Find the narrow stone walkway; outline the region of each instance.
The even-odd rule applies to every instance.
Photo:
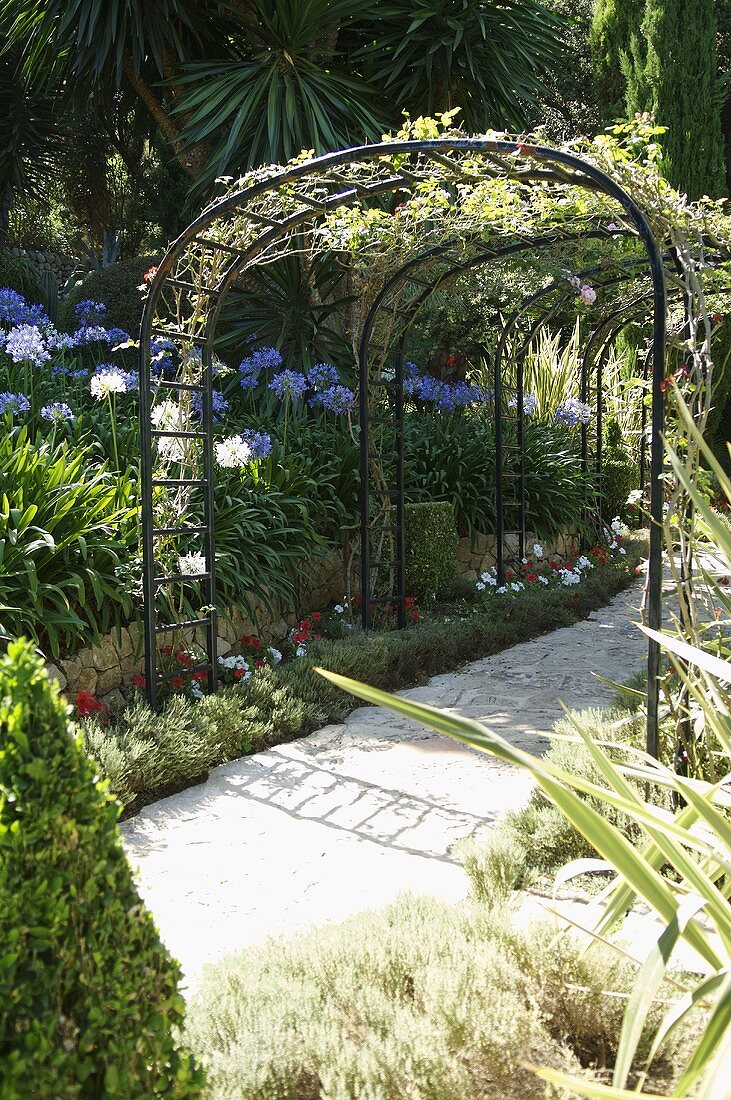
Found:
[[[121,827],[130,862],[138,869],[142,896],[153,912],[165,942],[181,962],[190,988],[195,986],[202,967],[240,947],[389,903],[401,892],[429,893],[451,901],[466,896],[467,877],[449,852],[454,842],[489,826],[528,797],[531,781],[515,770],[379,708],[362,707],[353,712],[343,724],[325,728],[304,739],[218,767],[203,784],[149,806]],[[586,620],[473,663],[402,694],[485,722],[518,746],[540,753],[563,703],[573,708],[607,705],[614,694],[591,673],[619,682],[642,668],[646,649],[644,637],[636,627],[642,585],[636,584]]]

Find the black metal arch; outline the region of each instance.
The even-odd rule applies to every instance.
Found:
[[[488,138],[462,137],[388,142],[344,150],[278,170],[261,169],[240,187],[202,213],[170,248],[151,283],[141,327],[140,392],[145,653],[148,694],[154,705],[160,681],[170,675],[158,672],[157,638],[174,630],[204,628],[207,641],[207,660],[195,671],[206,672],[209,691],[216,687],[215,549],[213,503],[214,460],[212,425],[212,343],[223,299],[240,272],[253,263],[272,259],[299,229],[318,229],[326,215],[338,208],[397,191],[407,192],[421,180],[437,177],[449,184],[479,185],[495,177],[510,178],[525,186],[578,186],[616,202],[644,247],[653,288],[651,514],[648,622],[656,630],[661,624],[662,427],[665,344],[665,279],[660,253],[644,214],[634,200],[608,175],[578,156],[550,148]],[[155,381],[154,397],[164,392],[177,397],[176,408],[183,411],[195,393],[200,396],[201,428],[192,431],[189,423],[150,423],[153,401],[150,341],[152,336],[172,341],[184,366],[176,378]],[[156,595],[163,587],[200,580],[206,602],[197,617],[184,623],[157,623]],[[205,569],[201,572],[158,573],[155,552],[157,538],[183,539],[191,533],[204,537]],[[161,505],[162,519],[156,527],[152,498],[172,494],[180,499],[201,490],[204,521],[195,527],[176,520],[174,509]],[[658,645],[650,643],[648,654],[648,748],[657,752],[657,703]],[[153,445],[180,449],[178,477],[156,475]],[[366,376],[361,378],[361,390],[368,388],[367,363]],[[170,322],[171,301],[176,319]],[[190,353],[199,346],[199,359]]]
[[[403,474],[403,346],[408,331],[420,309],[436,290],[474,269],[511,256],[584,240],[632,236],[628,232],[599,227],[578,233],[551,233],[536,237],[524,237],[499,247],[479,239],[467,242],[460,251],[452,241],[432,248],[410,259],[387,280],[375,298],[364,321],[359,349],[359,374],[370,383],[360,388],[361,520],[361,617],[364,630],[370,628],[371,606],[384,600],[396,604],[399,627],[405,626],[405,563],[404,508],[406,490]],[[505,557],[502,490],[504,479],[510,476],[503,471],[502,425],[505,417],[499,400],[502,356],[508,332],[534,304],[561,288],[566,291],[534,325],[523,345],[522,355],[540,327],[575,293],[566,289],[566,279],[557,279],[528,297],[507,322],[496,355],[495,370],[496,470],[497,566],[499,582],[503,583]],[[389,425],[395,429],[395,484],[391,491],[384,483],[371,490],[377,495],[386,495],[396,501],[386,524],[373,525],[370,513],[370,446],[372,425]],[[401,326],[393,382],[369,376],[371,341],[380,319],[395,341],[396,325],[387,318],[395,315]],[[525,542],[525,472],[522,448],[522,360],[518,366],[517,421],[520,483],[516,505],[519,513],[518,556],[523,557]],[[393,393],[393,416],[370,415],[372,388],[380,386]],[[394,575],[396,591],[380,596],[372,588],[373,567],[385,564]],[[581,279],[609,271],[608,265],[578,272]],[[393,557],[382,562],[384,535],[388,533]],[[406,304],[402,304],[403,289],[412,284],[417,292]],[[371,551],[371,535],[380,535],[378,550]],[[621,260],[623,267],[642,262],[640,258]],[[596,285],[606,288],[623,275]],[[464,251],[474,250],[475,254],[464,259]],[[371,560],[375,551],[378,561]]]

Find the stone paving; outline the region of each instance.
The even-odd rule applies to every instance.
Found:
[[[163,939],[182,964],[190,988],[194,987],[202,967],[241,946],[387,904],[405,890],[456,900],[466,895],[468,879],[450,852],[455,841],[486,828],[527,799],[532,783],[517,771],[380,708],[361,707],[339,725],[331,725],[303,739],[216,768],[205,783],[151,805],[120,827],[131,863],[139,869],[140,892],[156,918]],[[642,586],[636,584],[586,620],[470,664],[401,695],[484,721],[516,745],[540,753],[563,703],[572,708],[607,705],[613,693],[591,673],[620,682],[643,667],[646,641],[635,626]]]

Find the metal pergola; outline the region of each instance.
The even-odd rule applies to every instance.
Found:
[[[594,327],[585,349],[581,392],[587,395],[592,369],[600,371],[605,347],[624,318],[646,317],[651,325],[651,349],[647,365],[652,394],[649,477],[651,525],[647,609],[647,626],[658,631],[662,621],[663,395],[666,331],[666,297],[663,259],[642,209],[613,179],[590,162],[561,150],[484,137],[447,137],[430,140],[391,141],[341,151],[283,167],[259,169],[206,209],[170,247],[152,280],[141,327],[140,386],[145,663],[148,698],[156,706],[161,683],[175,675],[160,670],[159,645],[168,635],[185,630],[205,633],[206,659],[188,672],[205,673],[208,691],[216,690],[216,614],[213,400],[213,345],[222,304],[237,279],[255,265],[270,262],[299,247],[303,233],[323,251],[333,250],[331,224],[336,212],[349,208],[375,209],[395,222],[399,208],[387,196],[413,196],[426,181],[437,181],[457,213],[456,226],[427,217],[422,232],[399,245],[377,271],[379,281],[363,310],[353,342],[358,347],[361,467],[361,574],[363,623],[367,628],[370,604],[382,594],[372,592],[373,572],[387,573],[395,590],[384,596],[394,602],[404,623],[403,338],[420,305],[440,286],[478,265],[580,239],[632,240],[641,254],[604,282],[644,279],[643,290]],[[520,548],[525,538],[525,483],[521,475],[523,424],[522,362],[531,339],[566,299],[566,285],[558,280],[523,303],[508,320],[495,357],[496,506],[497,568],[505,571],[505,509],[518,507]],[[469,198],[509,180],[528,218],[531,196],[575,187],[591,193],[595,209],[578,224],[541,227],[538,233],[526,229],[514,212],[487,224],[466,224]],[[502,363],[508,337],[545,297],[554,299],[532,325],[516,359],[518,388],[513,427],[519,458],[518,484],[509,503],[505,500],[501,440],[506,424]],[[206,569],[193,575],[163,568],[158,551],[163,539],[181,545],[192,536],[201,539]],[[648,751],[658,754],[659,645],[648,642]],[[159,595],[194,582],[203,598],[198,614],[181,622],[159,606]],[[163,342],[174,364],[174,377],[155,377],[150,340]],[[393,439],[393,484],[386,484],[376,442]],[[386,534],[392,558],[373,558],[373,539]],[[180,521],[195,499],[199,523]],[[394,378],[381,374],[394,351]],[[200,417],[194,423],[189,415],[192,402],[199,401]],[[582,462],[587,463],[586,429],[582,433]],[[594,384],[601,394],[600,374]]]

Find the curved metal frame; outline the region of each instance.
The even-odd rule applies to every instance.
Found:
[[[191,578],[203,581],[207,606],[186,627],[205,626],[208,658],[199,668],[206,671],[209,690],[216,688],[215,540],[214,535],[212,400],[212,342],[222,302],[239,271],[301,227],[334,209],[368,198],[407,189],[418,177],[419,164],[428,164],[431,173],[474,182],[498,176],[531,182],[575,186],[601,193],[618,204],[644,247],[653,288],[652,422],[650,567],[648,583],[648,624],[658,630],[662,620],[661,593],[663,424],[664,402],[660,386],[664,374],[666,309],[664,272],[661,256],[645,215],[632,198],[604,172],[575,155],[545,147],[485,138],[442,138],[388,142],[339,151],[276,171],[263,170],[255,181],[212,205],[190,225],[168,251],[152,281],[141,327],[140,397],[145,655],[148,696],[154,705],[161,676],[157,664],[157,637],[172,627],[157,625],[155,595],[162,585],[181,582],[181,576],[158,576],[155,563],[155,539],[162,533],[182,538],[190,528],[154,528],[153,490],[187,485],[204,491],[204,521],[201,527],[206,553],[206,572]],[[150,419],[152,405],[150,339],[154,335],[181,341],[184,347],[201,344],[201,373],[199,383],[166,380],[165,384],[179,392],[192,388],[201,394],[202,430],[196,433],[160,430],[153,435]],[[155,437],[199,437],[203,445],[203,478],[180,479],[154,477],[152,447]],[[164,290],[197,295],[195,307],[182,330],[154,321]],[[648,651],[648,750],[657,756],[657,733],[659,646],[651,640]],[[175,278],[173,268],[190,247],[193,256],[210,254],[215,283],[206,287]],[[365,184],[338,172],[338,168],[368,164],[386,171],[386,175]],[[254,209],[262,196],[277,194],[281,218]],[[467,175],[458,159],[462,154],[482,156],[480,175]],[[306,189],[307,179],[327,180],[337,190],[323,198]],[[232,224],[241,237],[232,241],[215,238],[220,226]],[[367,366],[361,381],[361,393],[368,391]]]

